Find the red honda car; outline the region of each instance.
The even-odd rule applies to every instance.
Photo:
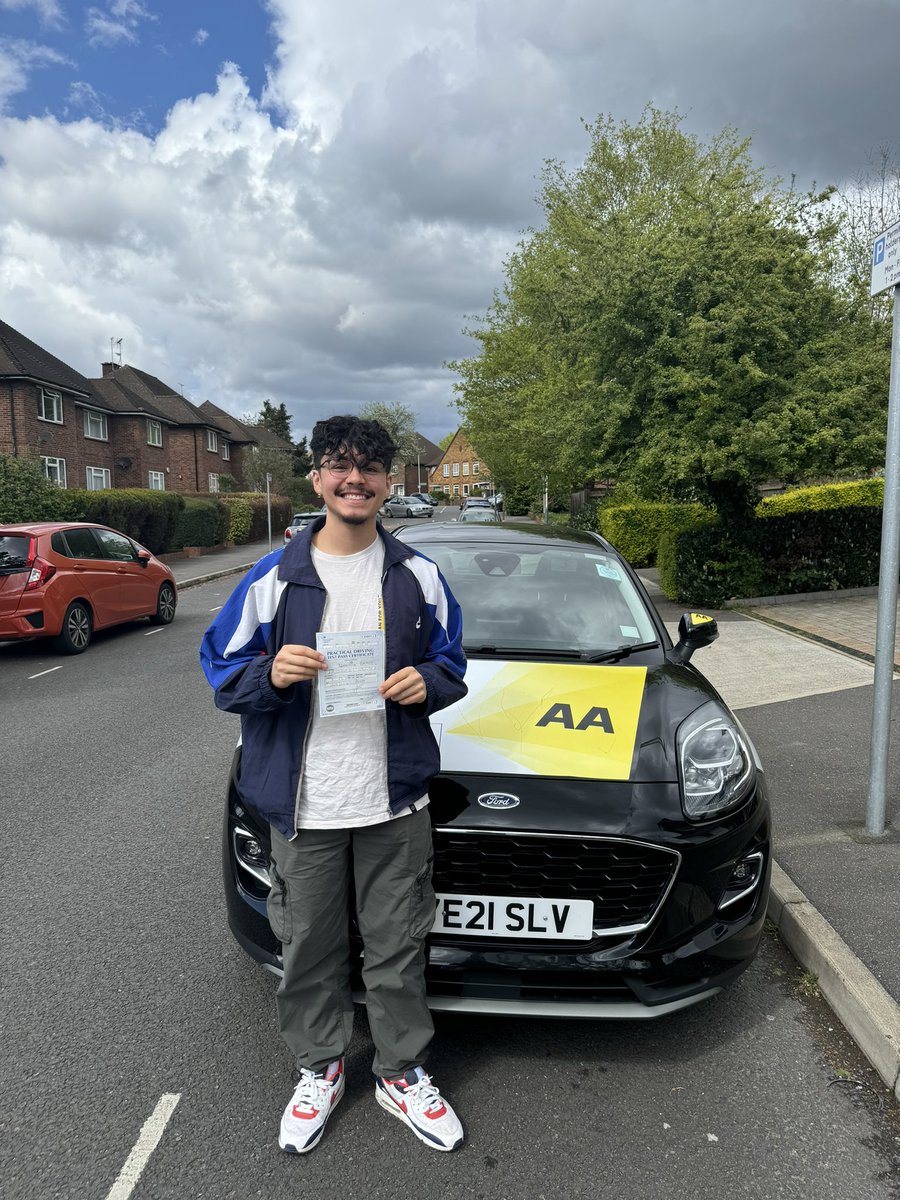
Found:
[[[79,654],[88,648],[93,631],[146,616],[155,624],[169,624],[174,618],[178,594],[172,572],[152,553],[122,533],[103,526],[84,523],[48,522],[0,526],[0,640],[42,637],[53,637],[55,648],[66,654]]]

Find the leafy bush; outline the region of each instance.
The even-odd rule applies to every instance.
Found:
[[[729,529],[718,523],[678,533],[665,534],[661,540],[657,559],[661,585],[668,596],[692,604],[716,607],[733,597],[818,591],[874,585],[878,582],[882,509],[867,504],[847,507],[812,509],[754,520],[745,527]]]
[[[40,463],[33,459],[0,456],[0,521],[7,523],[21,523],[62,519],[64,491],[53,484],[44,476]]]
[[[225,542],[229,523],[229,510],[227,504],[215,499],[184,497],[183,508],[173,535],[170,549],[181,549],[187,546],[214,546]]]
[[[246,492],[227,497],[229,503],[239,499],[247,502],[250,507],[250,526],[246,540],[253,542],[268,538],[268,530],[266,498],[264,493]],[[273,541],[288,523],[295,509],[289,497],[278,495],[271,495]],[[311,506],[305,503],[300,508]]]
[[[597,528],[634,567],[648,566],[657,561],[657,549],[664,534],[675,534],[698,525],[714,520],[714,514],[700,504],[651,502],[637,501],[622,505],[606,505],[599,509]]]
[[[880,477],[855,481],[800,488],[778,495],[768,497],[761,501],[756,511],[758,516],[766,518],[790,513],[859,506],[872,506],[879,507],[883,505],[884,480]]]
[[[183,497],[177,493],[134,488],[93,491],[81,489],[69,489],[61,493],[62,519],[89,521],[107,525],[128,535],[155,553],[163,553],[172,547],[172,542],[185,501]]]
[[[220,497],[220,502],[225,504],[229,513],[229,519],[226,540],[237,545],[248,541],[252,522],[252,507],[249,501],[242,496],[226,495]]]

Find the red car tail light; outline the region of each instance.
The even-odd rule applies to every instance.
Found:
[[[31,569],[25,587],[26,592],[34,590],[44,585],[56,572],[56,567],[48,561],[37,556],[30,557]]]
[[[285,538],[289,540],[292,536],[291,527],[286,527],[284,534]]]

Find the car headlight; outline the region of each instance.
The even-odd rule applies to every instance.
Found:
[[[734,721],[719,703],[711,701],[699,708],[679,726],[676,743],[684,809],[687,817],[696,819],[719,814],[742,803],[753,786],[756,772],[751,753]]]

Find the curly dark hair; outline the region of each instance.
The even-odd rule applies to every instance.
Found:
[[[386,428],[377,421],[361,419],[352,415],[338,415],[317,422],[313,428],[310,445],[314,467],[319,470],[324,459],[344,455],[357,457],[363,464],[377,462],[384,465],[386,472],[390,472],[397,448]]]

